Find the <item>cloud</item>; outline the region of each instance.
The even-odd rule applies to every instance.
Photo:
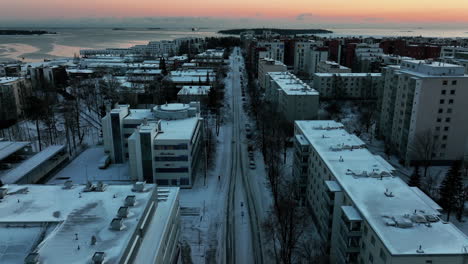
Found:
[[[302,13],[296,16],[296,20],[301,21],[312,18],[317,17],[314,14],[310,13]]]

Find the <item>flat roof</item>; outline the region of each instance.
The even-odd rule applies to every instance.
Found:
[[[416,211],[425,215],[439,215],[440,213],[418,195],[402,180],[392,174],[388,164],[384,164],[365,147],[365,143],[354,135],[350,134],[344,129],[342,124],[331,120],[321,121],[295,121],[296,125],[301,131],[333,174],[337,181],[353,202],[357,210],[369,224],[391,253],[393,255],[436,254],[466,254],[465,248],[468,240],[467,236],[452,224],[441,221],[431,223],[430,227],[423,224],[415,224],[409,228],[401,228],[387,225],[386,217],[402,217],[406,215],[411,215]],[[420,244],[425,253],[416,253]],[[386,194],[391,192],[391,198]]]
[[[320,77],[331,77],[335,76],[346,77],[365,77],[369,76],[374,77],[380,77],[383,75],[380,73],[314,73],[315,76]]]
[[[142,120],[146,118],[147,119],[154,119],[153,112],[152,113],[151,109],[129,109],[129,113],[124,119],[124,121],[135,120]]]
[[[109,185],[104,192],[84,192],[85,185],[75,185],[70,189],[65,189],[60,185],[6,185],[9,194],[0,202],[0,234],[15,232],[14,236],[25,241],[33,241],[36,248],[27,248],[24,253],[28,253],[36,249],[39,254],[41,263],[78,263],[89,262],[96,251],[104,251],[106,261],[117,262],[122,256],[123,251],[132,242],[132,235],[136,232],[138,221],[151,199],[153,191],[161,192],[153,185],[147,184],[144,192],[132,192],[133,185]],[[164,188],[164,199],[161,199],[151,220],[149,230],[155,234],[161,234],[165,229],[170,216],[169,213],[175,204],[178,194],[179,188]],[[137,198],[135,205],[130,207],[130,215],[122,221],[124,226],[120,232],[109,229],[112,220],[116,217],[118,209],[124,205],[124,200],[129,195],[133,195]],[[138,254],[145,258],[154,258],[156,253],[154,249],[159,247],[161,242],[161,235],[157,236],[150,235],[144,238]],[[8,247],[15,247],[5,236],[0,236],[0,242]],[[7,262],[14,264],[24,262],[25,255],[15,257],[15,262]],[[92,235],[98,238],[95,245],[90,244]],[[8,252],[0,255],[0,260],[7,256]],[[153,246],[153,251],[148,251],[149,244]],[[15,223],[21,224],[21,228],[15,228]],[[51,224],[52,230],[46,231]]]
[[[318,95],[319,93],[294,75],[288,72],[270,72],[266,74],[268,74],[271,78],[279,87],[281,89],[288,95]]]
[[[0,77],[0,84],[6,84],[15,82],[23,78],[17,77]]]
[[[190,140],[192,137],[200,118],[198,117],[191,117],[191,118],[172,120],[161,120],[161,128],[163,132],[156,135],[155,140]]]
[[[22,142],[4,141],[0,141],[0,161],[6,158],[11,155],[27,146],[28,146],[32,144],[29,142]]]
[[[16,167],[5,174],[0,176],[1,179],[4,184],[12,184],[16,183],[22,179],[26,175],[43,163],[48,160],[60,151],[64,149],[64,145],[53,145],[44,149],[40,152],[34,155],[28,159],[21,163]]]
[[[211,88],[211,86],[198,86],[194,85],[196,86],[183,86],[181,90],[178,93],[178,95],[207,95],[209,92]]]

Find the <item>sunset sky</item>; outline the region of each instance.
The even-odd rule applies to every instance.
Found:
[[[157,0],[68,0],[16,0],[12,1],[0,0],[0,21],[38,20],[100,18],[131,18],[154,17],[204,17],[230,19],[243,19],[266,20],[279,19],[297,24],[305,23],[365,23],[369,24],[390,23],[423,23],[427,22],[438,23],[468,23],[468,0],[397,0],[387,1],[365,0],[257,0],[238,0],[234,1],[218,0],[171,0],[167,1]]]

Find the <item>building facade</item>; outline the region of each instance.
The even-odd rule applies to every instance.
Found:
[[[377,99],[377,97],[381,83],[382,75],[379,73],[315,73],[313,79],[313,88],[318,91],[323,98],[338,98],[361,99]]]
[[[265,94],[265,99],[275,106],[276,110],[284,116],[288,121],[293,122],[296,120],[308,120],[317,118],[317,115],[319,103],[319,93],[303,82],[294,75],[288,72],[271,72],[266,75],[268,79]]]
[[[351,69],[347,67],[341,65],[333,61],[320,61],[317,65],[317,73],[351,73]]]
[[[259,85],[262,90],[265,90],[265,88],[267,84],[265,83],[269,80],[268,79],[266,74],[270,72],[286,72],[288,67],[284,64],[282,62],[267,58],[263,58],[259,60],[258,67],[258,79]]]
[[[464,74],[464,70],[462,66],[437,62],[412,60],[403,62],[400,66],[390,66],[383,69],[383,87],[382,100],[379,128],[379,134],[391,145],[401,158],[407,161],[427,159],[444,162],[463,158],[466,153],[468,133],[468,119],[465,102],[468,98],[468,76]],[[427,157],[423,158],[415,148],[425,137],[431,146]]]
[[[368,151],[364,142],[354,135],[347,133],[342,124],[330,120],[324,121],[296,121],[294,143],[295,149],[293,175],[300,181],[306,205],[311,210],[313,218],[322,239],[327,242],[326,251],[330,257],[330,263],[366,264],[451,263],[465,264],[468,256],[466,249],[467,236],[452,224],[441,220],[441,208],[418,188],[410,187],[399,178],[393,175],[395,169],[382,158]]]

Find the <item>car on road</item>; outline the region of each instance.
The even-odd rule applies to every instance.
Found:
[[[100,159],[98,167],[100,169],[106,169],[110,164],[110,159],[109,155],[106,155]]]
[[[246,131],[249,132],[251,131],[251,127],[249,123],[246,123],[245,126]]]
[[[248,154],[249,158],[253,158],[254,157],[254,153],[250,151]]]

